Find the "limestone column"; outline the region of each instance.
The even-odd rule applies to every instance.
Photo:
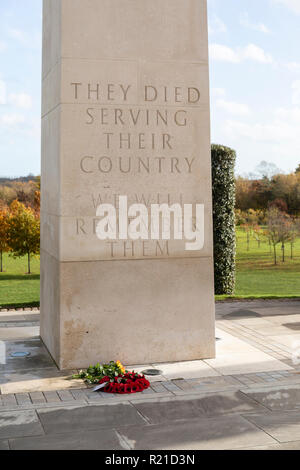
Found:
[[[43,27],[42,180],[41,223],[41,337],[60,369],[85,367],[92,363],[119,359],[126,364],[189,360],[214,357],[215,353],[210,138],[207,14],[206,0],[44,0]],[[186,251],[185,240],[130,240],[100,241],[96,233],[98,224],[97,209],[101,203],[109,203],[117,207],[120,195],[128,196],[128,204],[144,203],[150,211],[151,204],[204,204],[204,245],[199,251]]]

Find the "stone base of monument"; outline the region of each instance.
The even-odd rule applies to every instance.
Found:
[[[215,342],[214,319],[210,313],[214,308],[214,297],[210,287],[212,285],[210,259],[193,259],[110,261],[89,263],[61,263],[42,251],[42,269],[47,266],[41,277],[42,299],[48,299],[41,302],[41,335],[46,346],[60,369],[83,368],[98,362],[104,363],[118,359],[126,365],[191,360],[215,357]]]

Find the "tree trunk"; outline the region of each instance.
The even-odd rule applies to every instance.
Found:
[[[274,260],[276,266],[277,264],[276,249],[276,245],[275,244],[273,245],[274,251]]]
[[[30,259],[30,252],[28,252],[28,274],[31,274]]]
[[[282,262],[285,262],[285,246],[283,242],[282,245]]]

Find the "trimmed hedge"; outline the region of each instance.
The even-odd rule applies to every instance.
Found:
[[[215,295],[233,295],[235,288],[235,261],[236,247],[235,224],[235,186],[234,169],[236,158],[236,152],[230,148],[218,145],[212,145],[212,175],[213,197],[213,221],[214,243],[214,268],[215,290]]]

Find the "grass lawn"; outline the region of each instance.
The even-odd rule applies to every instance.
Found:
[[[286,245],[286,262],[281,262],[281,247],[277,245],[278,265],[274,265],[273,257],[267,242],[262,240],[260,247],[254,238],[250,236],[249,252],[247,248],[247,238],[244,230],[237,228],[237,258],[236,291],[234,298],[257,298],[300,297],[300,238],[295,242],[293,260],[290,259],[290,245]],[[5,253],[4,258],[4,273],[0,273],[0,306],[27,306],[39,304],[39,258],[33,257],[31,262],[32,274],[27,276],[27,257],[15,259]],[[227,296],[216,296],[217,300],[231,299]]]
[[[248,297],[275,297],[300,297],[300,237],[296,241],[293,250],[293,259],[290,258],[290,244],[287,244],[285,250],[285,263],[282,262],[282,255],[281,246],[277,245],[277,252],[278,266],[274,265],[273,255],[267,241],[261,241],[260,246],[253,236],[250,236],[249,252],[247,249],[247,234],[241,229],[237,227],[237,256],[236,289],[235,296],[243,298]],[[217,300],[227,298],[226,296],[217,296]]]
[[[3,307],[14,305],[15,306],[23,306],[30,305],[34,306],[39,304],[39,300],[40,294],[39,290],[40,280],[40,268],[39,264],[40,262],[38,257],[31,257],[31,268],[32,274],[29,275],[25,274],[28,270],[27,263],[27,257],[15,259],[7,254],[4,254],[3,259],[3,267],[5,271],[4,273],[0,273],[0,306]]]

